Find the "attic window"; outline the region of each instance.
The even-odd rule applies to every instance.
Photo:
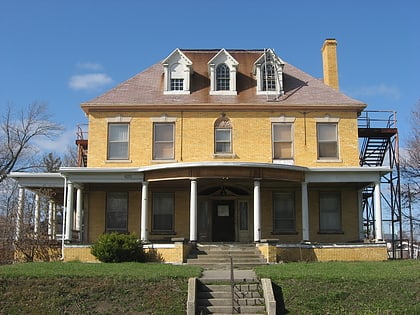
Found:
[[[257,82],[257,95],[273,95],[280,96],[284,94],[283,85],[283,72],[284,62],[270,49],[266,49],[259,59],[255,62],[254,67],[254,72]]]
[[[162,62],[164,69],[164,94],[190,94],[190,77],[192,70],[192,62],[177,48],[173,53]]]
[[[236,82],[236,78],[238,63],[225,49],[221,49],[208,63],[209,72],[210,80],[210,95],[237,95]]]

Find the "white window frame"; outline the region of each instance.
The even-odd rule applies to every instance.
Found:
[[[237,95],[237,88],[236,84],[237,68],[239,64],[225,49],[221,49],[208,63],[208,70],[210,78],[210,95]],[[217,90],[217,69],[221,64],[225,64],[229,69],[229,90]]]
[[[232,142],[233,136],[233,129],[231,121],[228,117],[223,116],[216,120],[215,124],[214,125],[214,155],[217,156],[232,156],[233,154],[233,140]],[[227,140],[218,140],[218,133],[219,131],[224,132],[229,132],[229,139]],[[228,143],[229,145],[230,150],[228,151],[218,150],[218,144],[222,144],[224,143]]]
[[[253,72],[257,81],[257,88],[256,95],[271,95],[280,96],[284,95],[283,80],[283,75],[284,61],[277,56],[272,49],[266,49],[254,64],[254,68]],[[265,74],[265,70],[268,65],[273,66],[274,72],[275,85],[275,89],[270,90],[264,89],[264,82],[266,78]]]
[[[319,161],[338,160],[339,160],[340,155],[339,150],[339,142],[338,127],[338,123],[336,122],[318,122],[316,123],[317,133],[317,158]],[[320,134],[320,129],[322,126],[335,127],[335,138],[333,139],[321,139]],[[325,156],[321,155],[322,148],[320,147],[325,144],[328,145],[328,144],[332,145],[335,144],[336,155],[330,155],[332,156],[327,155]]]
[[[175,49],[162,63],[164,70],[164,95],[171,94],[190,94],[190,77],[193,72],[192,65],[192,61],[179,49]],[[182,80],[182,89],[172,89],[173,85],[172,84],[172,79]]]
[[[295,200],[295,196],[293,192],[273,192],[272,198],[273,208],[273,234],[292,234],[296,233],[296,221]],[[285,224],[289,221],[289,225]]]
[[[105,229],[107,233],[113,232],[124,233],[128,233],[128,201],[129,197],[127,192],[108,192],[106,196],[106,213],[105,220],[106,224]],[[122,225],[117,226],[116,222]]]
[[[125,161],[129,160],[129,156],[130,132],[130,124],[126,122],[108,122],[107,145],[107,160],[112,161]],[[116,139],[112,140],[111,134],[113,126],[126,126],[127,130],[127,138],[125,139]],[[122,145],[126,144],[126,152],[122,152],[118,155],[112,154],[112,147],[119,144],[119,145]]]
[[[294,158],[294,130],[293,126],[294,127],[293,123],[272,123],[272,146],[273,160],[293,160]],[[282,145],[283,144],[288,144],[290,147],[290,156],[276,156],[276,144]],[[283,138],[279,139],[274,138],[276,134],[275,130],[277,127],[281,128],[288,127],[290,130],[290,138],[288,139]]]
[[[319,233],[342,233],[342,197],[340,192],[332,191],[324,191],[319,193]],[[335,205],[327,204],[328,200],[334,199]]]
[[[153,125],[153,146],[152,159],[155,161],[174,161],[175,157],[175,123],[173,122],[154,122]],[[171,126],[172,130],[172,139],[168,140],[156,140],[156,134],[157,136],[156,128],[159,126],[165,126]],[[171,152],[170,156],[158,156],[157,154],[157,150],[158,144],[170,144],[172,145]]]

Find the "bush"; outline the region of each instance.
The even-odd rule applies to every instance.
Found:
[[[142,245],[141,243],[134,234],[122,234],[113,232],[113,233],[101,235],[95,244],[91,247],[91,252],[99,261],[104,262],[140,262],[144,261],[145,257]]]

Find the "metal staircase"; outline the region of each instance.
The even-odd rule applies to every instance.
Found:
[[[87,167],[88,148],[88,144],[87,131],[83,128],[87,128],[87,125],[79,125],[77,126],[77,130],[76,137],[77,135],[76,143],[78,152],[77,153],[77,166],[80,167]]]
[[[389,186],[385,189],[381,189],[382,198],[385,202],[386,207],[390,211],[382,211],[388,218],[382,221],[389,221],[391,228],[392,243],[395,244],[402,241],[401,193],[400,188],[399,154],[398,147],[398,130],[396,127],[396,113],[391,111],[363,111],[358,120],[358,134],[361,144],[359,160],[360,166],[365,167],[371,167],[388,166],[391,170],[390,174],[384,175],[381,179],[381,184]],[[367,238],[378,238],[373,234],[375,221],[373,207],[373,187],[365,187],[362,194],[363,198],[364,223]],[[392,258],[396,257],[395,252],[395,246],[393,246],[393,251]],[[400,235],[395,237],[398,230]]]

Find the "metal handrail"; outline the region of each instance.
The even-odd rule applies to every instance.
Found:
[[[370,111],[363,111],[359,117],[358,122],[359,128],[373,128],[379,126],[383,128],[396,128],[397,120],[395,111],[383,110],[374,110]]]
[[[231,292],[231,296],[232,314],[236,313],[235,312],[234,301],[234,275],[233,262],[233,258],[234,257],[230,256],[230,276]]]

